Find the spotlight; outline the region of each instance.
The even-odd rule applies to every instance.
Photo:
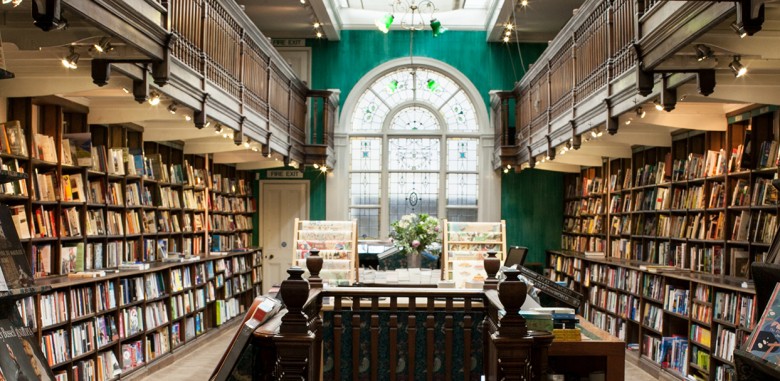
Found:
[[[210,127],[211,123],[211,121],[207,121],[204,126],[206,128]]]
[[[219,123],[218,122],[215,126],[215,134],[221,134],[223,131],[222,125]]]
[[[152,92],[149,97],[148,102],[150,105],[155,106],[159,105],[159,104],[161,100],[160,94],[156,92]]]
[[[503,38],[503,42],[508,43],[510,41],[510,37],[508,36],[504,36]]]
[[[130,90],[125,87],[123,87],[122,90],[127,94],[131,93],[130,92]]]
[[[318,22],[314,22],[313,26],[315,29],[320,27],[322,25]]]
[[[375,23],[378,29],[384,33],[388,33],[389,29],[392,24],[394,20],[394,16],[391,14],[387,14],[381,18],[376,20]]]
[[[430,20],[430,26],[432,30],[432,34],[434,38],[439,36],[447,30],[443,27],[438,19],[434,18]]]
[[[272,153],[269,149],[269,152],[267,154],[267,158],[271,158],[272,157]]]
[[[508,167],[507,169],[506,167],[503,171],[503,173],[507,174],[509,171]]]
[[[527,7],[528,5],[528,0],[521,0],[520,5],[524,7]]]
[[[512,32],[510,29],[507,29],[505,32],[505,36],[511,36]]]
[[[701,44],[697,44],[695,47],[697,59],[700,62],[708,59],[714,57],[714,54],[711,48],[705,45]]]
[[[506,168],[509,169],[511,169],[513,167],[509,164],[507,164]]]
[[[625,121],[625,125],[630,125],[632,121],[631,119],[628,119]]]
[[[99,41],[98,43],[93,44],[92,48],[99,53],[103,53],[108,52],[113,50],[113,48],[110,41],[110,37],[102,37]]]
[[[322,34],[322,33],[319,31],[316,32],[316,36],[319,40],[320,37],[321,39],[323,35]]]
[[[313,168],[316,169],[320,168],[319,167],[319,166],[316,162],[314,165],[313,163]]]
[[[661,111],[664,109],[659,100],[657,99],[656,98],[653,102],[656,109],[656,110]]]
[[[328,169],[327,167],[323,165],[323,166],[320,167],[321,172],[323,173],[327,173]]]
[[[505,26],[505,27],[507,30],[511,30],[515,27],[514,26],[512,23],[507,23]]]
[[[747,34],[746,30],[744,29],[744,25],[736,23],[737,22],[732,22],[731,27],[739,36],[740,38],[744,38]]]
[[[306,1],[304,0],[300,0],[301,5],[302,4],[306,4]]]
[[[245,142],[244,141],[243,145],[245,148],[250,148],[251,144],[249,138],[247,138]]]
[[[635,111],[637,116],[640,118],[644,118],[646,115],[646,111],[645,111],[640,107],[638,107]]]
[[[64,67],[70,69],[77,69],[77,64],[80,56],[79,54],[75,52],[75,48],[71,46],[69,49],[69,55],[64,58],[61,61]]]
[[[175,102],[173,102],[167,108],[170,113],[175,115],[177,111],[177,106]]]
[[[747,68],[740,62],[741,58],[740,56],[734,56],[732,61],[729,65],[730,68],[734,74],[737,78],[744,76],[747,72]]]
[[[187,121],[191,121],[192,119],[193,118],[189,115],[184,115],[185,120]]]

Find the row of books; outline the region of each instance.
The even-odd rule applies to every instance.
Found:
[[[642,322],[644,326],[655,330],[661,333],[663,325],[663,313],[660,307],[650,303],[645,303],[644,313]]]
[[[674,285],[665,284],[664,287],[664,310],[686,316],[688,315],[689,303],[688,305],[689,295],[689,289],[676,288]]]

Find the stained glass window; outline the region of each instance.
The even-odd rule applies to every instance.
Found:
[[[358,230],[363,238],[386,238],[390,223],[409,213],[424,213],[457,221],[476,221],[478,215],[479,165],[479,128],[473,103],[463,88],[450,77],[431,68],[400,68],[383,75],[369,86],[359,98],[351,118],[350,147],[350,177],[349,182],[350,216],[358,221]],[[458,137],[448,137],[449,132],[456,132]]]

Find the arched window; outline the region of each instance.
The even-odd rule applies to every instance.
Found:
[[[454,221],[476,221],[478,216],[478,197],[480,158],[480,129],[471,97],[455,79],[432,68],[414,67],[402,67],[386,73],[371,83],[359,97],[350,116],[349,147],[349,214],[358,221],[358,230],[364,238],[385,238],[390,223],[409,213],[424,213]]]

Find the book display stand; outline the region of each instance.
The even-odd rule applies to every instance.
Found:
[[[29,261],[20,241],[12,220],[10,209],[0,202],[0,378],[10,381],[37,380],[54,380],[54,376],[42,352],[34,331],[27,324],[30,320],[19,314],[23,308],[17,308],[17,300],[45,291],[49,286],[35,286]],[[25,179],[27,175],[8,171],[0,171],[0,184]]]

